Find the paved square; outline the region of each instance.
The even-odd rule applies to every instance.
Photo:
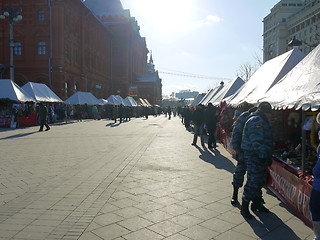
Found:
[[[18,129],[0,129],[0,239],[75,239],[88,240],[135,239],[140,240],[169,239],[214,239],[218,240],[239,239],[282,239],[313,239],[313,232],[305,224],[281,204],[279,200],[269,191],[263,190],[266,206],[273,212],[269,214],[256,214],[254,219],[247,221],[241,217],[239,208],[231,206],[230,202],[232,190],[232,176],[236,162],[219,143],[217,150],[211,151],[199,146],[191,146],[193,135],[185,129],[178,117],[168,120],[164,116],[156,117],[151,116],[148,120],[140,118],[114,125],[110,120],[86,120],[80,123],[54,124],[49,132],[38,132],[38,126]]]

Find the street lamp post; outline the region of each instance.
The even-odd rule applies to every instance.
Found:
[[[14,22],[18,22],[22,20],[22,16],[21,14],[22,10],[18,8],[13,8],[9,6],[5,6],[2,10],[1,12],[0,19],[5,19],[7,16],[9,19],[9,37],[10,57],[10,78],[13,82],[14,80],[14,74],[13,55],[14,49],[13,30],[13,24]]]

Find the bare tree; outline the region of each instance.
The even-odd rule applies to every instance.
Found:
[[[253,65],[251,63],[247,62],[248,63],[245,63],[241,65],[239,70],[238,71],[238,76],[240,77],[246,82],[248,81],[255,71],[255,69]]]

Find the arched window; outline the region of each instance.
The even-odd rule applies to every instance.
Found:
[[[44,41],[40,41],[39,43],[38,41],[38,54],[39,56],[43,56],[46,55],[46,43]]]
[[[22,50],[22,46],[21,42],[15,42],[14,45],[13,52],[14,50],[14,55],[17,56],[21,56],[22,55],[21,48]]]

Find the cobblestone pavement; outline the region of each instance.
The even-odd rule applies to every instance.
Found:
[[[232,174],[236,163],[220,144],[214,152],[204,148],[191,146],[193,135],[185,130],[178,116],[169,120],[162,116],[155,118],[151,116],[148,120],[136,119],[119,125],[106,120],[95,121],[89,120],[80,123],[54,124],[49,132],[38,132],[38,126],[18,129],[0,129],[0,239],[71,239],[92,240],[111,239],[122,240],[126,239],[149,240],[163,239],[172,240],[197,239],[201,240],[256,239],[272,240],[281,239],[313,239],[313,232],[295,216],[271,193],[264,189],[264,198],[272,213],[268,214],[256,214],[254,219],[247,221],[240,215],[239,208],[230,205]]]

